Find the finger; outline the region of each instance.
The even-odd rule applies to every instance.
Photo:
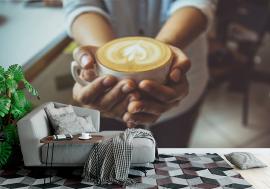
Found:
[[[126,98],[125,98],[119,103],[114,106],[113,109],[112,109],[109,111],[104,111],[108,116],[117,120],[122,121],[122,118],[125,112],[127,112],[127,109],[126,111],[129,102],[129,98],[127,95]]]
[[[81,69],[80,78],[83,80],[88,81],[90,82],[96,78],[97,76],[94,70],[90,69],[83,69],[82,71]]]
[[[171,70],[176,69],[174,68],[178,68],[184,73],[185,73],[190,69],[191,65],[191,63],[189,59],[179,48],[172,46],[170,46],[170,47],[174,54],[173,64],[171,68]]]
[[[176,83],[180,81],[182,74],[181,70],[179,68],[175,68],[171,70],[169,76],[170,80],[171,80]]]
[[[189,85],[185,76],[183,78],[182,76],[181,82],[180,82],[176,84],[171,85],[170,87],[171,87],[176,91],[177,97],[172,101],[176,102],[174,101],[180,101],[186,97],[188,95],[189,91]]]
[[[73,89],[73,95],[74,99],[80,103],[85,104],[90,104],[94,103],[99,96],[105,94],[103,93],[112,87],[117,83],[117,79],[115,77],[111,76],[103,76],[105,77],[100,77],[94,80],[89,84],[83,87],[76,83]]]
[[[137,91],[135,91],[129,94],[129,102],[136,101],[140,100],[141,98],[141,96],[139,92]]]
[[[138,92],[133,92],[129,94],[127,94],[129,95],[125,97],[124,100],[123,100],[119,103],[115,105],[111,111],[107,111],[110,113],[110,117],[116,118],[122,120],[123,115],[127,112],[127,107],[129,103],[132,99],[137,99],[137,97],[138,97],[136,93]]]
[[[185,74],[190,68],[190,62],[187,56],[178,48],[171,46],[171,48],[174,54],[174,57],[172,66],[170,70],[169,78],[174,82],[179,82],[183,74]]]
[[[80,64],[84,69],[89,69],[93,68],[94,62],[94,56],[97,49],[97,47],[91,46],[83,46],[76,48],[73,52],[73,56],[74,60]]]
[[[157,100],[161,101],[162,102],[167,102],[172,100],[177,97],[177,93],[176,92],[173,88],[162,85],[154,81],[148,80],[144,80],[139,83],[139,89],[140,89],[145,92],[149,95]]]
[[[146,125],[154,123],[159,117],[160,116],[150,114],[142,113],[132,114],[128,112],[126,112],[123,117],[123,121],[127,123],[131,123],[137,125]]]
[[[140,98],[140,96],[138,92],[136,91],[134,92],[132,92],[125,97],[124,100],[119,103],[113,107],[114,108],[110,111],[108,112],[112,112],[112,116],[110,117],[119,118],[121,121],[123,116],[127,111],[127,109],[129,102],[136,100],[139,100]]]
[[[107,111],[111,110],[114,106],[123,100],[125,96],[136,88],[136,83],[133,81],[129,79],[125,79],[120,81],[109,91],[101,98],[100,98],[98,103],[101,108],[106,111]]]
[[[156,101],[150,100],[142,100],[138,101],[133,101],[128,104],[128,109],[127,107],[128,112],[133,114],[136,113],[147,113],[157,115],[159,116],[160,115],[172,107],[174,105],[168,104],[162,104]]]

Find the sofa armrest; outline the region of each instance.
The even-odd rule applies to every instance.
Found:
[[[42,164],[40,156],[40,148],[43,144],[40,143],[40,139],[41,139],[49,135],[50,135],[50,129],[49,124],[44,108],[48,103],[46,103],[35,109],[20,120],[18,121],[17,125],[18,129],[18,133],[22,152],[25,166],[38,166]]]

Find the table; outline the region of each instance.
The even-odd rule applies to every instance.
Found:
[[[173,154],[194,153],[200,154],[209,153],[216,153],[223,157],[231,166],[235,168],[235,172],[236,171],[242,175],[245,180],[251,184],[252,184],[255,189],[265,189],[270,188],[270,149],[268,148],[160,148],[158,149],[160,154]],[[229,163],[224,156],[224,154],[227,154],[232,152],[248,152],[252,153],[259,159],[267,165],[269,167],[263,168],[244,170],[240,170]]]
[[[65,24],[63,12],[61,8],[45,7],[28,7],[22,2],[18,3],[5,1],[0,1],[0,35],[1,39],[0,48],[0,65],[6,68],[12,64],[18,64],[22,66],[26,72],[26,76],[28,80],[33,80],[42,70],[46,68],[49,64],[67,45],[71,41],[68,37],[65,31]]]
[[[98,172],[99,162],[98,149],[99,151],[98,146],[97,144],[102,142],[102,141],[106,139],[105,137],[98,135],[92,135],[91,134],[92,138],[85,140],[78,139],[80,135],[74,135],[72,139],[68,140],[55,140],[54,141],[53,136],[49,136],[45,137],[40,140],[40,143],[47,144],[46,161],[45,160],[46,168],[47,168],[49,164],[51,169],[52,167],[54,151],[54,145],[57,144],[86,144],[97,145],[97,148],[93,148],[97,150],[94,151],[95,154],[97,163],[96,166],[97,174]],[[48,162],[48,156],[49,152],[50,144],[52,144],[51,155],[51,162]],[[97,179],[97,184],[101,183],[100,182],[100,179],[98,174]],[[50,173],[50,182],[48,183],[51,183],[51,179],[52,175]],[[44,179],[44,185],[45,183],[45,177]]]

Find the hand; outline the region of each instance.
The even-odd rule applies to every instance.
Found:
[[[139,89],[143,95],[140,100],[136,100],[129,103],[128,108],[128,112],[124,114],[123,119],[127,123],[128,127],[134,127],[137,125],[145,125],[153,123],[159,118],[162,114],[178,104],[188,93],[188,84],[185,73],[189,70],[190,66],[190,62],[186,55],[182,51],[176,47],[171,46],[171,49],[174,55],[174,57],[170,71],[167,84],[163,85],[151,80],[144,80],[139,83]]]
[[[116,77],[110,76],[105,76],[99,77],[95,75],[94,69],[94,65],[96,62],[94,58],[94,55],[98,47],[88,46],[84,46],[78,48],[74,50],[73,57],[83,68],[80,74],[81,79],[92,82],[86,86],[82,86],[76,83],[73,89],[73,98],[81,104],[88,107],[96,109],[102,112],[104,116],[120,119],[122,119],[122,117],[127,110],[127,106],[131,101],[139,99],[139,93],[135,92],[136,86],[135,82],[127,79],[118,81]]]

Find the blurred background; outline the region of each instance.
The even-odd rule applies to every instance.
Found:
[[[189,147],[270,147],[270,24],[269,20],[270,0],[220,0],[217,8],[215,24],[209,32],[209,67],[211,76],[203,104],[189,143]],[[71,54],[75,45],[67,35],[65,29],[64,14],[61,8],[61,0],[45,0],[41,1],[35,0],[0,0],[0,65],[6,67],[12,64],[18,64],[24,67],[26,76],[39,91],[41,100],[32,99],[35,105],[50,101],[55,101],[69,104],[74,103],[72,99],[72,89],[74,82],[69,71],[72,58]]]

